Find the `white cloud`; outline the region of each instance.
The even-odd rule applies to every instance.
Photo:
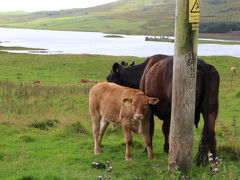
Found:
[[[99,5],[116,1],[117,0],[2,0],[0,4],[0,12],[15,11],[26,11],[30,12],[48,10],[57,10],[64,9],[81,8],[90,7]]]

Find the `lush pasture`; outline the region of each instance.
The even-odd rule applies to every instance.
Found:
[[[103,138],[102,156],[95,156],[93,152],[94,141],[92,135],[90,118],[88,114],[88,92],[92,85],[79,83],[80,79],[104,80],[114,62],[124,60],[129,62],[133,59],[138,63],[142,62],[145,58],[90,55],[34,55],[1,53],[0,59],[0,179],[48,179],[52,180],[59,179],[98,179],[98,176],[110,177],[114,179],[171,179],[167,167],[168,156],[163,154],[163,136],[161,130],[161,121],[156,119],[156,125],[154,139],[154,152],[157,159],[153,161],[147,159],[147,155],[143,152],[144,146],[141,136],[133,135],[134,140],[132,150],[133,161],[129,163],[124,160],[125,148],[124,138],[121,128],[113,132],[110,126]],[[197,168],[194,164],[191,179],[235,179],[240,177],[240,80],[240,59],[231,57],[202,57],[209,63],[214,65],[219,71],[221,80],[220,89],[220,106],[219,115],[216,123],[217,155],[222,161],[219,166],[219,172],[211,177],[210,166]],[[110,161],[112,172],[108,173],[103,169],[92,168],[92,162],[104,163],[106,166],[106,161]],[[199,129],[195,129],[194,144],[194,154],[196,154],[203,124],[201,120]],[[229,72],[231,66],[237,67],[237,74],[232,77]],[[181,179],[183,175],[176,171],[172,178]],[[35,80],[40,80],[41,84],[33,84]]]

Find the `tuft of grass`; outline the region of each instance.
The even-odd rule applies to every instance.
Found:
[[[239,98],[240,98],[240,92],[239,90],[236,94],[236,97]]]
[[[70,127],[71,131],[71,132],[76,133],[84,134],[85,135],[89,135],[89,133],[85,128],[80,121],[75,121],[77,122],[72,123]]]
[[[4,160],[4,154],[0,152],[0,161]]]
[[[33,136],[26,135],[22,135],[21,137],[20,135],[20,140],[24,142],[28,142],[26,143],[31,142],[37,141],[34,139],[36,138],[31,137]]]
[[[57,119],[51,120],[50,119],[48,120],[36,122],[32,122],[30,126],[36,128],[40,129],[41,130],[48,130],[49,127],[51,127],[51,128],[55,126],[55,124],[59,122]]]
[[[240,159],[240,150],[239,143],[235,144],[232,143],[230,144],[219,145],[218,150],[219,153],[221,153],[221,155],[225,154],[225,156],[230,158],[232,162],[233,161],[239,161]]]
[[[24,176],[18,179],[19,180],[39,180],[39,179],[33,176]]]
[[[41,130],[47,130],[48,128],[46,122],[40,121],[42,122],[35,122],[31,123],[31,125],[29,126],[40,129]]]

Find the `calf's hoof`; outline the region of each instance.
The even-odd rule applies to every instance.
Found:
[[[125,158],[127,162],[131,162],[132,160],[132,158]]]
[[[125,158],[127,162],[131,162],[132,160],[132,156],[126,155]]]
[[[98,151],[93,152],[96,153],[94,154],[98,156],[102,154],[100,153],[102,152]]]

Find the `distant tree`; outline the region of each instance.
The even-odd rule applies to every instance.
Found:
[[[240,29],[240,22],[211,22],[207,23],[200,23],[200,25],[199,29],[200,33],[225,33],[233,31],[239,31]]]

